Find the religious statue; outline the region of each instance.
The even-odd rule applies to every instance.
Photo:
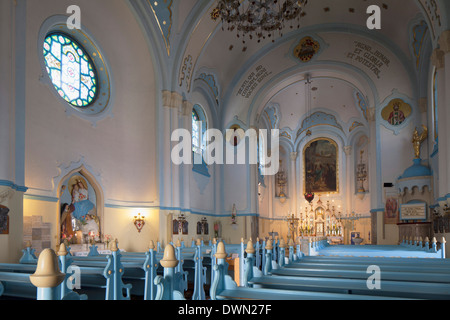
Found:
[[[67,184],[67,190],[70,195],[71,201],[63,204],[61,208],[61,234],[63,238],[68,240],[72,238],[77,231],[81,231],[84,237],[90,235],[96,242],[100,241],[100,222],[96,212],[96,207],[89,197],[88,185],[84,178],[78,175],[76,175],[71,177]]]
[[[420,136],[416,127],[416,129],[415,129],[412,141],[414,149],[415,155],[415,159],[420,159],[420,149],[423,142],[427,139],[428,135],[428,129],[425,125],[422,126],[424,130]]]

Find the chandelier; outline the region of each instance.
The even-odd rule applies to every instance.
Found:
[[[299,21],[301,16],[305,14],[303,10],[309,0],[219,0],[216,8],[212,11],[211,16],[212,20],[222,19],[222,29],[224,30],[226,25],[228,31],[232,31],[237,30],[237,37],[243,37],[243,43],[247,34],[250,40],[255,39],[259,42],[267,37],[272,37],[272,41],[275,42],[272,36],[276,31],[282,37],[282,31],[288,22],[292,30],[294,22],[297,22],[297,28],[301,27]]]

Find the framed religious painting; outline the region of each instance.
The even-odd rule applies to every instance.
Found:
[[[397,224],[399,221],[399,202],[398,195],[394,193],[387,193],[386,196],[385,206],[384,219],[384,223],[387,224]]]
[[[303,152],[304,162],[304,193],[311,193],[320,194],[329,193],[339,193],[338,168],[338,146],[333,140],[325,138],[319,138],[308,143],[305,147]]]
[[[9,216],[8,214],[10,209],[5,206],[0,205],[0,235],[5,235],[9,234]]]

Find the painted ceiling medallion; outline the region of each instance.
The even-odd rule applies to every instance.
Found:
[[[304,62],[308,62],[319,52],[320,48],[320,44],[311,37],[307,36],[302,39],[299,44],[295,47],[294,52],[295,57],[299,59],[300,61]]]

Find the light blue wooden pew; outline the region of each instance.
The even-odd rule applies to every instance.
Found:
[[[311,276],[307,277],[293,276],[275,276],[279,270],[274,270],[273,273],[265,276],[257,268],[254,271],[246,270],[246,287],[272,289],[334,293],[354,294],[371,296],[392,297],[408,299],[417,299],[446,300],[450,299],[450,283],[399,281],[391,281],[383,279],[385,270],[382,266],[382,277],[381,288],[378,290],[371,290],[368,286],[367,282],[370,275],[367,272],[369,264],[360,270],[365,272],[365,279],[348,279],[339,277],[333,278],[328,275],[323,277],[319,276],[315,277]],[[303,263],[295,263],[296,267]],[[400,268],[395,272],[403,272]],[[289,268],[288,264],[282,268]],[[271,253],[270,246],[267,251]],[[387,258],[379,259],[381,262]],[[424,273],[428,272],[425,269]]]
[[[440,259],[445,259],[445,239],[442,240],[439,249],[437,239],[435,237],[431,242],[427,239],[423,241],[419,239],[413,240],[405,240],[399,245],[371,245],[353,246],[343,245],[331,246],[322,242],[318,244],[316,242],[310,243],[310,256],[328,256],[379,257],[417,258]]]
[[[35,264],[0,264],[0,277],[7,289],[3,296],[10,297],[36,299],[36,289],[30,282],[29,277],[36,269],[37,261]],[[61,300],[87,300],[87,295],[80,295],[67,287],[66,282],[70,276],[67,272],[67,268],[65,265],[65,259],[61,258],[64,252],[60,250],[59,254],[60,271],[66,275],[65,281],[62,282],[58,287],[56,294],[56,299]],[[27,252],[35,252],[30,250],[29,246]]]
[[[195,267],[194,292],[193,293],[192,300],[205,300],[206,297],[204,287],[206,283],[207,274],[206,276],[207,267],[203,267],[203,257],[201,245],[201,241],[197,241],[197,249],[195,253],[195,259],[194,257]]]
[[[26,246],[26,248],[22,250],[23,255],[22,256],[20,260],[20,263],[27,263],[31,262],[33,263],[37,263],[38,260],[36,256],[35,257],[35,252],[36,250],[31,247],[31,242],[29,241],[27,241]]]
[[[123,280],[132,285],[131,290],[131,294],[138,296],[143,296],[143,300],[154,300],[156,296],[157,287],[154,281],[157,274],[162,274],[163,270],[159,266],[162,256],[155,251],[155,247],[153,241],[151,241],[149,251],[142,253],[134,253],[125,255],[124,252],[121,252],[121,262],[124,269]],[[84,257],[72,257],[73,264],[83,267],[100,267],[106,264],[107,255],[94,255]],[[187,289],[187,273],[183,269],[183,264],[179,263],[176,270],[177,281],[175,284],[177,290],[183,292]],[[182,256],[180,260],[189,259],[192,254],[181,255],[181,248],[177,247],[177,255]]]
[[[175,284],[182,279],[182,275],[174,271],[179,262],[176,258],[175,254],[175,250],[172,245],[168,244],[165,249],[163,258],[160,262],[164,269],[164,275],[162,276],[158,275],[154,280],[154,282],[157,287],[157,291],[155,300],[185,300],[183,293],[175,289]]]
[[[85,300],[87,296],[81,296],[74,292],[69,290],[61,290],[62,286],[65,285],[66,275],[59,270],[59,265],[57,257],[53,250],[47,249],[42,252],[36,265],[2,265],[3,268],[12,270],[13,272],[0,271],[0,299],[15,300],[19,299],[32,300]]]
[[[216,255],[218,262],[214,267],[215,271],[215,277],[211,289],[211,299],[214,300],[275,300],[387,300],[389,299],[396,300],[396,298],[358,295],[351,295],[345,294],[290,290],[270,289],[261,288],[261,289],[242,287],[238,287],[236,283],[227,273],[228,266],[225,260],[227,256],[224,244],[219,242]],[[252,254],[249,249],[249,254]],[[251,265],[250,260],[248,265]]]
[[[86,293],[90,300],[130,300],[132,284],[123,284],[124,265],[121,261],[121,254],[116,245],[113,245],[112,251],[110,255],[106,255],[102,257],[103,261],[87,260],[92,258],[87,256],[84,261],[76,259],[79,257],[70,256],[66,247],[62,243],[60,252],[67,252],[64,254],[60,253],[59,259],[61,271],[66,274],[66,278],[64,282],[65,287],[59,289],[63,292],[68,290],[69,294],[74,291],[66,288],[78,285],[82,287],[76,290],[82,293],[81,297]],[[19,272],[25,268],[34,265],[31,259],[20,259],[27,262],[16,268],[14,272]],[[125,263],[130,269],[132,267],[137,268],[138,264]],[[8,267],[6,264],[4,268]]]

